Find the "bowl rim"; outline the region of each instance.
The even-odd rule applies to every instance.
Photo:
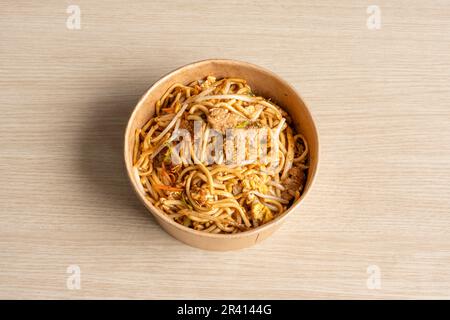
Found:
[[[136,104],[128,120],[124,135],[124,160],[128,178],[135,192],[140,200],[151,213],[162,219],[170,225],[182,232],[202,237],[225,239],[248,237],[259,234],[267,229],[275,227],[284,221],[292,212],[296,208],[301,204],[309,193],[314,183],[319,168],[320,150],[320,143],[316,124],[307,104],[295,88],[279,76],[270,70],[252,63],[231,59],[224,59],[218,58],[216,59],[205,59],[186,64],[175,69],[167,73],[151,85],[144,93]],[[252,229],[232,234],[214,234],[192,229],[175,222],[175,221],[159,210],[149,201],[142,195],[136,184],[132,170],[132,164],[126,159],[130,151],[128,145],[128,138],[131,134],[132,120],[134,120],[141,104],[146,100],[153,88],[157,87],[162,83],[178,73],[187,69],[192,69],[204,64],[212,63],[231,63],[241,65],[261,71],[274,78],[294,92],[298,99],[302,101],[307,115],[311,120],[312,129],[317,142],[316,168],[311,176],[307,190],[303,192],[300,198],[289,208],[284,213],[267,223]]]

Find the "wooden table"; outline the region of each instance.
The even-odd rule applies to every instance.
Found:
[[[0,298],[413,298],[450,298],[450,3],[446,1],[376,1],[382,19],[377,30],[375,9],[363,1],[217,1],[102,1],[75,0],[26,3],[2,1],[0,25]],[[203,251],[183,245],[162,231],[134,195],[124,173],[122,155],[124,126],[138,98],[159,77],[177,67],[198,60],[218,57],[244,60],[269,68],[294,85],[309,105],[317,123],[321,142],[321,165],[316,183],[301,209],[270,239],[250,249],[223,253]],[[81,12],[81,29],[77,30],[73,20],[65,21],[76,11],[68,5],[78,5]],[[79,267],[81,283],[79,291],[73,281]]]

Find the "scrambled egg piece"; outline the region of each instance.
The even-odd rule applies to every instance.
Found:
[[[261,224],[263,224],[273,219],[274,217],[271,211],[268,207],[257,201],[253,201],[251,208],[251,213],[255,227]]]
[[[251,190],[256,190],[264,194],[268,192],[267,182],[267,178],[261,178],[257,175],[251,175],[247,177],[249,178],[242,181],[243,189],[244,192],[253,191]]]

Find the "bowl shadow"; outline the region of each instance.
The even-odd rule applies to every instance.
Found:
[[[142,95],[158,78],[153,76],[144,81],[134,84],[124,89],[123,83],[106,91],[111,95],[103,95],[93,104],[93,108],[87,117],[87,121],[81,137],[80,152],[81,152],[80,169],[83,175],[88,179],[90,186],[89,190],[94,190],[93,197],[102,203],[106,202],[109,208],[113,207],[115,212],[119,211],[121,215],[125,215],[141,221],[145,220],[157,224],[153,217],[139,200],[132,188],[127,176],[123,155],[125,129],[132,111]]]

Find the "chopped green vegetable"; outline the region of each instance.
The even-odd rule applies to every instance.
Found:
[[[171,161],[171,155],[172,149],[170,143],[166,143],[167,150],[164,156],[164,160],[162,160],[166,163],[170,163]]]
[[[193,209],[193,207],[189,204],[185,198],[185,194],[184,191],[181,195],[181,200],[189,209]]]
[[[249,121],[244,121],[242,122],[237,125],[236,124],[236,128],[245,128],[249,125]]]
[[[183,220],[183,225],[187,227],[189,227],[191,223],[191,219],[186,216],[185,216]]]

